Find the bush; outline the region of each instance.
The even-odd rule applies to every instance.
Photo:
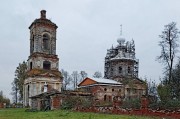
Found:
[[[180,100],[168,100],[166,101],[160,101],[156,103],[152,103],[148,106],[152,109],[163,109],[166,110],[164,109],[172,110],[176,110],[180,109]]]
[[[92,103],[91,104],[91,100],[85,97],[73,96],[71,96],[63,100],[62,104],[61,109],[71,109],[76,107],[77,106],[86,107],[90,107]]]
[[[140,109],[141,106],[140,99],[125,99],[127,100],[123,101],[122,106],[122,108],[127,108]]]

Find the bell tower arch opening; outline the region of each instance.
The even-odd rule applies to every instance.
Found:
[[[34,43],[35,45],[34,37],[33,33],[31,33],[30,46],[30,53],[31,55],[34,51]]]
[[[43,64],[43,69],[50,70],[51,68],[51,63],[48,61],[44,61]]]
[[[32,70],[32,66],[33,68],[32,63],[32,62],[30,62],[30,70]]]
[[[50,37],[46,32],[44,35],[43,33],[43,49],[45,50],[49,50]]]

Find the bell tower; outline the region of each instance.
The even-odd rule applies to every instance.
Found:
[[[30,28],[30,55],[27,61],[28,68],[27,73],[27,79],[25,79],[24,84],[24,92],[23,90],[24,95],[23,98],[24,102],[24,106],[32,105],[31,104],[31,100],[28,98],[39,94],[40,94],[44,92],[44,86],[46,83],[47,87],[47,91],[49,91],[53,89],[60,91],[61,91],[62,83],[62,78],[61,73],[59,70],[59,59],[57,55],[56,54],[56,33],[57,25],[50,20],[46,18],[46,12],[47,11],[43,10],[40,13],[40,18],[34,20],[34,22],[30,25],[29,30]]]

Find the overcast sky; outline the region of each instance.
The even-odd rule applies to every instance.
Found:
[[[160,76],[162,76],[162,65],[155,61],[156,57],[160,54],[160,49],[158,45],[159,37],[165,25],[173,21],[177,22],[177,26],[180,30],[180,0],[1,0],[0,5],[0,42],[0,90],[2,90],[6,96],[10,97],[11,87],[11,83],[14,78],[14,72],[19,63],[28,59],[30,46],[29,43],[29,30],[28,28],[35,19],[40,17],[40,11],[44,8],[47,12],[47,18],[51,19],[58,26],[57,33],[57,54],[60,59],[60,65],[59,69],[64,69],[71,73],[71,72],[76,70],[79,71],[83,70],[87,72],[90,77],[96,71],[104,72],[104,59],[106,52],[112,45],[117,46],[117,38],[120,33],[120,24],[123,24],[123,35],[129,42],[133,37],[136,47],[136,58],[139,59],[139,77],[147,77],[158,82]]]

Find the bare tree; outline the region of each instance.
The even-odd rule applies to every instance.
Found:
[[[80,73],[81,77],[81,81],[86,78],[88,74],[84,71],[81,71]]]
[[[93,76],[95,78],[102,78],[102,73],[98,71],[96,71]]]
[[[178,50],[177,47],[178,49],[178,44],[177,44],[179,37],[179,33],[180,33],[176,27],[176,23],[174,22],[172,22],[167,25],[166,24],[163,32],[162,30],[162,34],[158,36],[162,39],[159,43],[160,48],[161,46],[161,55],[156,58],[162,63],[165,64],[165,71],[167,72],[168,76],[168,78],[166,82],[167,84],[171,84],[170,83],[172,79],[172,71],[174,60],[176,56],[176,54]]]
[[[67,90],[67,86],[69,85],[72,80],[72,79],[67,71],[66,71],[62,69],[61,72],[63,76],[63,89],[66,90]]]
[[[79,76],[78,71],[73,71],[72,76],[74,89],[76,89],[78,84]]]

